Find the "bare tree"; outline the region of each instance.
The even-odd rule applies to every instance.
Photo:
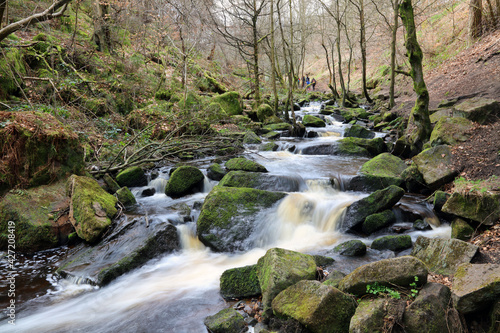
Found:
[[[482,35],[482,0],[470,0],[469,7],[469,37],[472,39],[476,39]]]

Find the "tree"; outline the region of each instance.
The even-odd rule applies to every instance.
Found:
[[[94,4],[93,11],[94,31],[92,37],[93,42],[97,45],[99,51],[107,53],[112,52],[112,45],[110,28],[109,24],[110,16],[109,10],[110,6],[109,2],[100,0],[97,0]]]
[[[482,35],[482,0],[470,0],[469,7],[469,37],[472,39],[476,39]]]

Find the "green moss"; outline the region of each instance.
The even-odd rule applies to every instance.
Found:
[[[412,247],[412,242],[410,235],[397,235],[395,236],[386,236],[380,237],[376,239],[372,242],[371,249],[384,250],[401,251]]]
[[[471,238],[474,233],[474,228],[471,227],[468,223],[463,220],[459,218],[456,218],[452,223],[451,225],[452,229],[451,234],[451,238],[455,238],[463,241],[467,241]]]
[[[242,114],[242,110],[240,102],[240,97],[238,93],[236,92],[228,92],[223,94],[216,96],[212,98],[212,102],[219,103],[228,115],[238,115]]]
[[[178,197],[195,192],[201,190],[202,184],[203,186],[204,177],[203,173],[195,167],[191,166],[181,166],[174,171],[168,181],[165,192],[169,196],[174,197]]]
[[[223,310],[212,316],[205,317],[204,324],[208,327],[209,332],[216,333],[235,333],[242,332],[246,327],[244,319],[242,315],[232,308],[228,308]]]
[[[267,169],[263,166],[251,160],[241,157],[237,158],[234,158],[226,162],[225,165],[228,170],[237,170],[255,172],[267,172]]]
[[[304,126],[311,127],[324,127],[326,126],[325,122],[321,119],[317,117],[307,114],[303,117],[302,123]]]
[[[125,207],[135,205],[137,202],[131,191],[127,187],[123,187],[116,191],[116,195],[119,202],[125,206]]]
[[[257,275],[256,265],[248,266],[230,269],[223,272],[220,279],[220,288],[222,296],[227,299],[240,298],[252,297],[260,294],[261,292],[259,281]]]
[[[385,210],[385,211],[378,213],[370,215],[366,218],[362,225],[362,231],[367,234],[370,234],[376,231],[381,229],[386,226],[395,222],[396,222],[396,217],[392,211],[393,210]]]
[[[368,139],[353,137],[347,137],[342,139],[338,140],[339,146],[339,150],[342,155],[367,156],[375,156],[380,154],[386,150],[386,146],[382,138]]]
[[[264,126],[263,129],[268,131],[282,131],[291,130],[291,125],[287,123],[278,123],[276,124],[269,124]]]
[[[130,167],[120,172],[116,177],[116,182],[122,186],[132,187],[137,186],[142,186],[147,185],[147,178],[143,170],[137,166],[133,166],[135,167]]]
[[[266,118],[270,117],[274,115],[274,111],[270,105],[268,104],[261,104],[257,109],[257,116],[259,120],[259,121],[263,122],[267,119]]]

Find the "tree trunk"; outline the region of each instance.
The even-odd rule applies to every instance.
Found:
[[[111,37],[109,23],[109,4],[96,0],[96,2],[94,5],[94,30],[92,39],[97,46],[99,51],[106,53],[112,52]]]
[[[421,151],[423,145],[430,138],[431,130],[428,107],[429,103],[429,95],[424,81],[422,65],[423,54],[418,43],[414,18],[414,13],[411,0],[403,0],[399,6],[399,10],[406,32],[406,43],[407,54],[411,67],[411,76],[413,80],[413,88],[417,95],[415,106],[412,108],[406,131],[406,141],[410,148],[410,154],[413,155]]]
[[[338,63],[338,67],[339,79],[342,93],[341,106],[344,107],[345,105],[346,97],[347,93],[346,91],[344,79],[342,71],[342,60],[340,42],[340,20],[338,20],[337,23],[337,36],[336,43],[337,49]]]
[[[275,45],[274,22],[274,0],[270,0],[270,5],[271,33],[271,46],[270,44],[271,52],[271,80],[274,98],[273,109],[275,114],[277,114],[278,110],[278,99],[276,81],[276,72]]]
[[[362,65],[362,96],[366,99],[369,104],[373,101],[369,96],[367,89],[366,80],[367,75],[366,43],[366,28],[364,14],[364,0],[360,0],[359,12],[360,26],[360,46]]]
[[[2,28],[3,18],[5,11],[7,7],[7,0],[0,0],[0,28]]]
[[[255,99],[257,104],[260,104],[260,96],[259,63],[259,41],[258,37],[257,24],[258,14],[256,10],[257,8],[256,0],[253,0],[254,16],[253,14],[252,21],[253,45],[253,69],[255,81]]]
[[[469,9],[469,35],[471,39],[476,39],[482,35],[482,0],[470,0]]]
[[[396,55],[396,49],[397,33],[399,21],[398,10],[398,4],[399,0],[393,0],[393,25],[392,29],[391,50],[391,70],[390,77],[389,100],[389,108],[393,108],[395,105],[395,87]]]

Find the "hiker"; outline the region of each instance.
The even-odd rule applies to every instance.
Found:
[[[313,78],[311,82],[312,86],[312,90],[314,91],[315,90],[316,80]]]
[[[309,88],[310,80],[308,76],[306,76],[306,90],[310,89]]]
[[[302,88],[304,88],[305,80],[304,76],[302,76]]]

